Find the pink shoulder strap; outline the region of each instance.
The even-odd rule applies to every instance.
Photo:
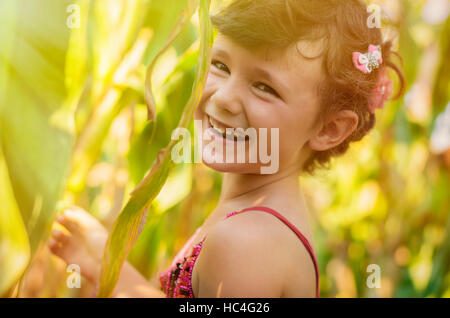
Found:
[[[270,208],[262,206],[256,206],[233,212],[228,214],[225,218],[226,219],[234,215],[242,213],[248,211],[261,211],[266,212],[275,216],[288,226],[299,238],[306,248],[312,259],[315,268],[316,284],[316,297],[320,297],[319,282],[319,272],[318,263],[314,252],[309,242],[305,236],[290,222],[286,218],[276,211]]]

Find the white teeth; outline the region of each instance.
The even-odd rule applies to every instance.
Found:
[[[213,128],[217,130],[222,134],[226,131],[225,130],[221,128],[214,125],[213,124]]]
[[[229,128],[225,129],[220,127],[217,127],[213,122],[211,117],[209,117],[209,122],[211,126],[212,127],[222,134],[226,134],[229,137],[233,136],[237,138],[244,137],[245,135],[244,131],[241,129]]]
[[[242,129],[238,129],[240,130],[236,130],[234,133],[235,136],[239,138],[240,137],[244,137],[245,134],[244,133]]]

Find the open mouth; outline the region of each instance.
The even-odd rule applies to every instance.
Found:
[[[224,139],[226,139],[234,142],[241,141],[247,141],[249,140],[249,136],[245,134],[243,129],[239,129],[231,127],[225,127],[225,126],[209,116],[207,116],[208,120],[208,128],[212,128],[215,135],[216,135]]]

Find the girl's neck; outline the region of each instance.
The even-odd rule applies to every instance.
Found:
[[[299,183],[299,170],[295,169],[280,171],[279,173],[270,175],[255,175],[243,174],[225,173],[222,182],[222,188],[218,206],[223,207],[227,210],[237,210],[251,206],[264,205],[272,205],[276,208],[280,204],[302,204],[304,200]]]

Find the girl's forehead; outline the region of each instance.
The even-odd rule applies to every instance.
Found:
[[[325,41],[317,40],[315,41],[301,40],[284,48],[280,48],[266,45],[264,46],[253,48],[247,48],[227,37],[219,33],[213,45],[213,53],[225,55],[228,57],[238,56],[253,61],[262,62],[277,65],[278,67],[290,69],[296,66],[303,65],[313,62],[315,65],[319,59],[320,61],[324,49]]]
[[[213,51],[214,52],[228,55],[232,57],[236,56],[245,57],[249,57],[255,60],[268,62],[280,60],[284,58],[286,54],[285,50],[273,47],[267,46],[268,45],[257,47],[246,47],[233,40],[226,36],[219,34],[214,42]]]
[[[250,68],[257,67],[267,68],[266,69],[283,73],[291,80],[304,80],[314,82],[322,77],[322,63],[323,41],[310,41],[304,40],[296,42],[285,48],[280,48],[267,46],[256,48],[247,48],[239,44],[226,36],[219,34],[217,37],[213,47],[213,54],[219,57],[223,57],[229,60],[240,60],[241,64]]]

